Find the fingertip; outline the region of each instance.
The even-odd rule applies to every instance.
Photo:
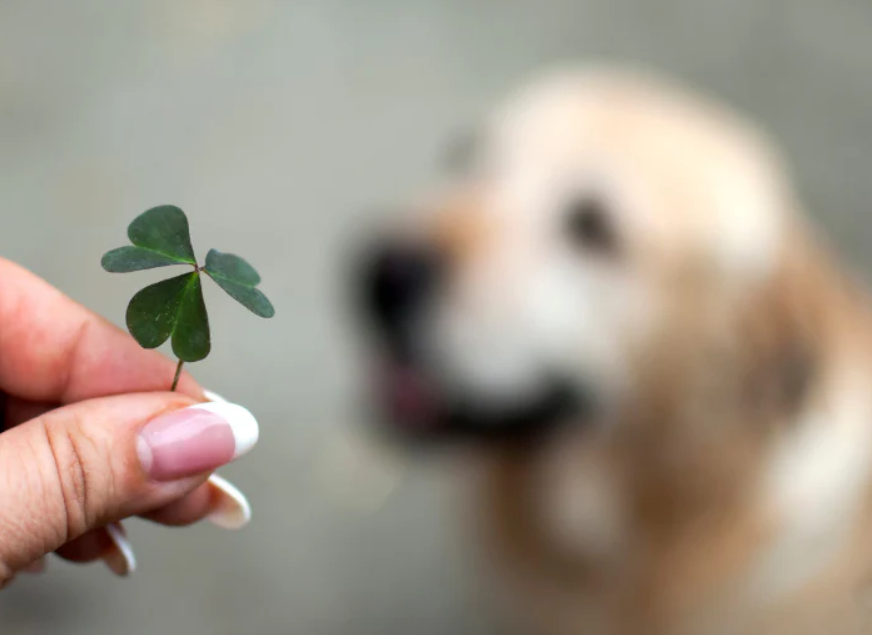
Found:
[[[22,569],[22,573],[23,572],[30,574],[41,574],[45,572],[47,567],[47,560],[45,556],[42,556],[31,563]]]
[[[220,528],[231,530],[237,530],[242,528],[250,522],[252,514],[250,504],[244,494],[230,482],[214,473],[208,480],[209,485],[213,488],[217,495],[214,500],[212,511],[208,514],[207,519]]]
[[[190,410],[197,410],[209,412],[218,417],[229,426],[233,437],[234,445],[232,460],[236,460],[251,451],[259,439],[259,425],[253,414],[243,406],[224,401],[213,401],[192,406]]]
[[[120,577],[128,577],[136,571],[137,564],[133,548],[122,527],[119,523],[110,523],[105,529],[113,545],[100,557],[106,565],[114,574]]]
[[[206,399],[211,402],[227,402],[227,400],[220,395],[214,392],[207,389],[203,389],[203,393]]]
[[[209,400],[208,391],[201,387],[197,381],[187,372],[183,372],[177,388],[177,392],[189,396],[199,402]]]
[[[239,530],[251,521],[251,507],[245,495],[229,481],[213,473],[200,487],[172,503],[143,515],[147,519],[160,524],[177,527],[190,525],[206,519],[218,527],[230,530]]]

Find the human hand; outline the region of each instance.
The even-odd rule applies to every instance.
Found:
[[[44,556],[53,552],[76,563],[102,560],[118,575],[130,574],[136,564],[120,520],[137,515],[165,525],[182,526],[207,518],[226,529],[244,526],[251,514],[246,499],[236,488],[210,472],[248,452],[258,439],[258,425],[248,410],[204,392],[188,375],[183,376],[176,393],[164,392],[175,365],[155,351],[143,351],[129,335],[69,299],[43,281],[10,262],[0,259],[0,528],[0,587],[9,583],[18,571],[42,569]]]

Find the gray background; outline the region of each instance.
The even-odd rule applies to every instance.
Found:
[[[449,135],[530,73],[554,62],[614,57],[643,61],[707,87],[760,119],[775,133],[791,158],[804,198],[856,266],[869,272],[872,186],[872,5],[866,0],[732,0],[364,1],[156,0],[149,2],[0,0],[0,253],[29,267],[81,302],[121,324],[125,302],[149,274],[136,279],[104,275],[97,264],[103,251],[123,243],[126,223],[154,203],[175,202],[188,211],[200,253],[213,246],[247,255],[260,270],[279,314],[271,323],[255,319],[210,288],[215,346],[210,358],[192,369],[203,384],[251,407],[262,423],[262,443],[250,457],[222,472],[250,495],[256,519],[242,534],[227,533],[206,525],[177,531],[134,522],[129,527],[141,566],[134,578],[119,582],[98,566],[81,569],[52,560],[50,575],[22,579],[0,597],[0,632],[7,634],[84,634],[479,633],[485,628],[444,474],[436,465],[414,469],[381,506],[348,504],[362,493],[336,494],[365,477],[338,473],[325,487],[322,458],[344,426],[355,423],[353,349],[342,300],[342,254],[372,214],[395,206],[438,173],[440,152]]]

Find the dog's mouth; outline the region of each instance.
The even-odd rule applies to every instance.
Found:
[[[500,397],[484,395],[494,391],[493,383],[477,377],[474,382],[487,388],[459,385],[463,383],[457,373],[446,370],[444,360],[433,359],[440,354],[425,347],[421,333],[423,319],[439,300],[448,270],[444,253],[430,247],[389,242],[366,253],[355,267],[357,284],[354,295],[371,343],[376,345],[377,363],[369,374],[370,399],[382,429],[393,436],[416,442],[457,440],[500,441],[534,438],[558,423],[569,420],[588,420],[592,404],[588,394],[561,374],[544,370],[535,374],[535,387],[514,391],[505,388],[505,379],[500,380]],[[524,377],[521,382],[530,383],[530,377]]]
[[[382,360],[373,374],[374,384],[373,396],[379,417],[402,433],[409,435],[424,435],[433,434],[437,431],[444,416],[444,404],[434,383],[423,371],[412,364],[391,360]]]
[[[555,375],[542,382],[541,388],[525,398],[513,400],[478,399],[447,390],[420,365],[394,360],[382,360],[373,374],[373,398],[376,414],[382,429],[392,436],[414,443],[471,441],[476,442],[505,442],[534,440],[561,423],[590,419],[593,403],[588,393]]]

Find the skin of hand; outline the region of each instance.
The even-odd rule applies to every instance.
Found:
[[[182,376],[177,392],[168,392],[175,364],[155,351],[145,351],[125,332],[79,305],[30,272],[0,258],[0,532],[0,587],[5,586],[21,571],[41,572],[47,554],[54,553],[73,562],[103,561],[119,576],[129,575],[136,567],[132,549],[120,521],[136,515],[165,525],[182,526],[207,518],[223,528],[238,529],[251,518],[247,500],[235,487],[211,472],[248,452],[258,439],[258,424],[249,411],[202,389],[189,375]]]

